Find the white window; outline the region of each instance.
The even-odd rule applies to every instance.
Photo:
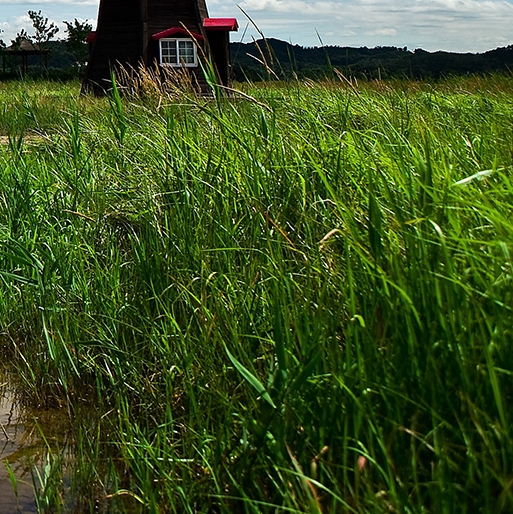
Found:
[[[160,39],[160,63],[163,65],[178,67],[182,66],[189,67],[195,67],[198,65],[196,47],[195,43],[191,39],[182,38],[178,39]]]

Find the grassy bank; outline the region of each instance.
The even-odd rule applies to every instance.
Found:
[[[79,431],[77,455],[77,495],[100,498],[103,510],[120,511],[119,501],[131,497],[131,509],[147,512],[459,512],[509,512],[513,507],[512,475],[513,441],[511,322],[512,296],[512,253],[513,78],[496,77],[435,84],[290,83],[244,86],[245,96],[221,101],[162,97],[95,99],[78,97],[78,85],[0,84],[3,144],[0,150],[0,320],[5,352],[15,361],[29,397],[38,404],[75,410],[84,403],[98,406],[97,428]],[[59,491],[49,503],[59,506]]]

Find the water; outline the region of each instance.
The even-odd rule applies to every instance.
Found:
[[[0,514],[21,514],[37,513],[35,491],[41,487],[35,469],[39,470],[41,476],[45,476],[45,467],[48,462],[49,451],[65,462],[72,442],[71,422],[65,410],[28,408],[23,405],[13,383],[13,376],[10,372],[0,372]],[[9,465],[16,479],[17,496],[6,464]]]
[[[19,376],[5,367],[0,360],[0,514],[33,514],[38,512],[36,499],[41,498],[43,511],[73,513],[84,512],[138,514],[142,512],[140,504],[130,496],[113,494],[119,487],[126,488],[128,481],[125,465],[114,460],[102,442],[96,440],[99,429],[100,416],[95,408],[86,404],[81,406],[71,417],[66,408],[37,408],[24,401]],[[84,439],[77,435],[86,433],[93,434],[93,439],[88,439],[88,446],[93,443],[98,454],[87,454],[85,466],[77,454],[84,456]],[[14,488],[7,464],[15,478],[17,495]],[[95,461],[94,473],[89,466],[91,459]],[[123,486],[118,485],[123,480]]]

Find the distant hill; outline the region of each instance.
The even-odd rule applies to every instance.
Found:
[[[265,61],[270,69],[280,77],[294,76],[317,78],[321,76],[330,76],[334,67],[346,75],[359,76],[370,78],[400,77],[420,79],[425,78],[437,78],[450,75],[478,74],[513,71],[513,45],[481,53],[428,52],[421,49],[411,51],[406,48],[391,47],[359,48],[333,46],[306,48],[275,39],[268,39],[249,43],[231,43],[232,62],[235,76],[239,80],[246,78],[252,79],[267,78],[269,73],[260,61]]]

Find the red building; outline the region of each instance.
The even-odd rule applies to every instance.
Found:
[[[205,0],[100,0],[97,28],[88,39],[90,46],[90,57],[82,90],[101,93],[110,87],[110,73],[112,68],[119,64],[128,67],[138,68],[141,63],[151,67],[156,63],[163,67],[186,68],[199,88],[203,89],[206,82],[199,62],[207,56],[214,63],[218,81],[225,86],[230,84],[229,32],[238,30],[236,18],[208,18]]]

